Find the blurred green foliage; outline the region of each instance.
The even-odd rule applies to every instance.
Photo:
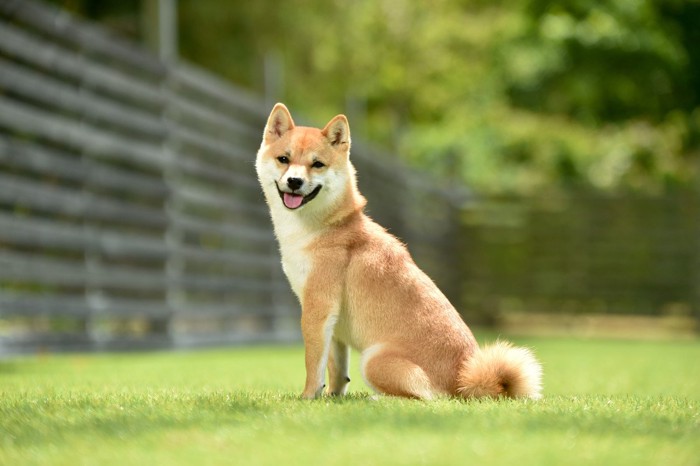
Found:
[[[354,134],[396,151],[414,165],[485,193],[530,193],[569,187],[592,187],[605,190],[659,193],[675,187],[697,186],[700,151],[700,1],[695,0],[515,0],[438,0],[428,3],[407,0],[359,0],[351,2],[321,0],[230,2],[218,0],[179,0],[180,55],[249,88],[264,92],[263,62],[275,56],[283,69],[281,100],[320,125],[337,112],[348,110]],[[64,0],[71,8],[96,15],[123,7],[124,1]]]

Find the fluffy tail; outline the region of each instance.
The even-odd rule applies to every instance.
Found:
[[[534,399],[540,398],[542,386],[541,382],[542,370],[541,366],[529,349],[514,346],[508,342],[498,341],[493,344],[477,350],[468,360],[464,362],[458,374],[459,394],[465,397],[528,397]]]

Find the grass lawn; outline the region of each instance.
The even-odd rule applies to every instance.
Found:
[[[107,465],[150,464],[322,465],[461,464],[490,465],[700,465],[700,342],[644,342],[532,338],[515,341],[533,347],[545,366],[545,393],[542,401],[472,401],[446,400],[422,402],[389,398],[371,399],[357,371],[357,356],[354,360],[350,397],[309,402],[297,399],[303,384],[303,349],[296,347],[219,349],[194,352],[103,355],[47,355],[0,362],[0,464],[91,464]]]

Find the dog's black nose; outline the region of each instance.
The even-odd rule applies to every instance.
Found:
[[[287,180],[287,184],[290,189],[295,190],[299,189],[304,183],[304,180],[301,178],[293,177],[289,177]]]

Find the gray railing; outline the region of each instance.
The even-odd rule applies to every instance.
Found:
[[[0,352],[35,347],[112,348],[142,346],[177,346],[224,342],[298,339],[298,307],[282,274],[267,212],[254,173],[254,159],[268,110],[262,100],[186,63],[164,63],[138,47],[59,10],[25,0],[0,0]],[[412,212],[456,218],[455,211],[445,194],[420,181],[394,161],[390,163],[358,142],[352,154],[360,172],[360,184],[370,200],[370,212],[407,242],[426,230],[401,209],[407,195],[416,198]],[[417,259],[427,264],[456,259],[447,245],[454,222],[434,231],[443,247],[417,253]]]

